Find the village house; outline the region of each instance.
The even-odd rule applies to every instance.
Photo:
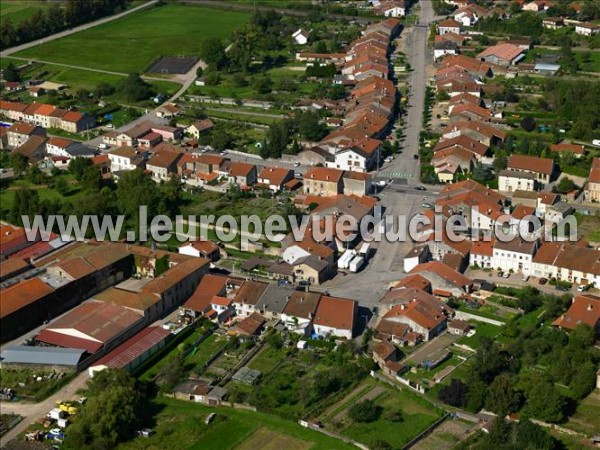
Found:
[[[600,337],[600,297],[590,294],[581,294],[574,298],[571,305],[568,310],[552,323],[553,326],[570,331],[575,330],[579,324],[584,324],[590,326],[595,332],[596,338]]]
[[[176,152],[164,150],[154,154],[146,163],[146,169],[150,171],[153,179],[158,182],[168,180],[173,175],[177,174],[177,163],[183,154]]]
[[[564,25],[564,19],[559,17],[548,17],[543,19],[543,24],[544,28],[550,29],[552,30],[556,30],[563,27]]]
[[[494,244],[493,250],[492,267],[507,271],[519,272],[525,275],[531,275],[533,257],[537,251],[538,245],[537,241],[530,242],[526,241],[521,238],[516,238],[506,242],[497,239]]]
[[[241,188],[245,189],[255,184],[257,180],[257,169],[255,165],[246,163],[238,162],[231,162],[227,170],[227,178],[229,183],[235,184]]]
[[[328,167],[335,167],[336,169],[361,172],[366,172],[377,168],[380,162],[381,141],[375,139],[365,138],[343,149],[336,151],[334,162],[328,164]]]
[[[434,59],[437,60],[447,55],[455,55],[459,53],[459,47],[456,43],[446,40],[441,41],[434,43]]]
[[[145,168],[145,163],[148,155],[144,152],[139,151],[132,147],[122,147],[111,151],[108,154],[111,166],[111,172],[114,174],[121,171],[129,171],[134,170],[137,168]]]
[[[9,148],[15,149],[26,143],[31,136],[35,136],[46,137],[47,135],[45,129],[41,127],[22,122],[16,122],[7,129],[7,140]]]
[[[268,283],[248,280],[245,280],[236,293],[233,302],[236,314],[236,316],[244,318],[257,314],[256,306],[269,285]]]
[[[542,187],[549,183],[554,172],[554,161],[549,158],[544,158],[526,155],[522,155],[512,154],[508,160],[507,169],[513,171],[519,171],[534,174],[536,178],[535,181]]]
[[[281,318],[287,329],[303,336],[310,336],[313,331],[312,323],[321,297],[321,293],[300,291],[294,291],[283,312]]]
[[[204,184],[218,179],[222,169],[225,165],[226,160],[222,156],[205,154],[200,155],[196,154],[184,154],[180,159],[177,165],[178,173],[186,183],[201,186]]]
[[[592,36],[597,34],[600,33],[600,25],[592,23],[582,22],[575,24],[575,30],[576,34],[578,34],[586,36]]]
[[[575,158],[580,159],[585,153],[585,146],[578,144],[572,144],[562,143],[560,144],[553,144],[550,146],[550,150],[557,153],[561,154],[561,156],[565,154],[572,154]]]
[[[326,338],[332,336],[338,338],[352,339],[354,335],[355,322],[357,318],[358,306],[356,301],[348,299],[332,297],[324,295],[320,300],[314,316],[313,323],[314,332],[319,336]]]
[[[443,35],[447,33],[451,33],[460,34],[461,30],[461,24],[453,19],[447,19],[440,21],[437,25],[438,34]]]
[[[15,149],[15,152],[23,155],[27,158],[30,163],[36,163],[42,160],[46,154],[46,144],[48,138],[36,135],[33,135],[23,144]]]
[[[220,257],[220,248],[213,242],[209,240],[198,240],[196,241],[191,241],[179,247],[178,253],[189,256],[200,257],[205,258],[211,261],[217,261]]]
[[[406,16],[406,5],[404,0],[393,0],[391,1],[381,1],[376,8],[377,12],[387,17],[392,17],[396,18]]]
[[[592,284],[600,287],[600,251],[586,246],[581,243],[576,244],[560,242],[545,242],[539,248],[533,259],[533,268],[532,275],[539,278],[556,279],[586,286]]]
[[[204,120],[199,120],[195,122],[191,125],[185,129],[185,132],[197,139],[199,139],[201,135],[208,131],[212,129],[215,125],[213,121],[209,119],[202,119]]]
[[[492,268],[494,248],[493,249],[494,241],[492,240],[487,241],[481,240],[476,240],[472,242],[469,257],[469,266],[477,266],[483,268]]]
[[[266,166],[258,176],[257,183],[258,187],[262,187],[270,190],[276,193],[282,190],[287,182],[294,178],[294,172],[290,169],[272,167]]]
[[[292,34],[292,37],[296,43],[296,44],[301,45],[305,45],[308,43],[308,39],[309,37],[307,32],[306,32],[302,29],[298,29],[297,31]]]
[[[46,150],[47,154],[57,156],[69,158],[69,159],[78,156],[90,157],[94,155],[95,151],[81,143],[67,139],[58,137],[50,137],[46,143]]]
[[[498,189],[502,192],[513,192],[519,190],[533,191],[535,188],[536,175],[532,173],[510,170],[503,170],[498,173]]]
[[[332,168],[313,167],[307,171],[304,176],[304,193],[307,194],[321,196],[333,196],[343,192],[343,183],[342,179],[344,171]]]

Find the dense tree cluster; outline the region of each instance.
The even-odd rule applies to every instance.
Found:
[[[70,172],[76,180],[81,195],[70,199],[71,186],[62,173],[58,173],[51,177],[34,166],[25,170],[26,165],[20,169],[31,183],[51,186],[67,197],[63,199],[41,199],[36,189],[18,188],[11,206],[2,205],[0,217],[13,223],[23,226],[22,216],[28,216],[32,221],[34,216],[40,214],[45,220],[50,215],[75,215],[79,217],[86,215],[99,215],[97,216],[124,214],[128,223],[127,230],[138,223],[138,205],[148,205],[148,218],[160,214],[166,214],[172,217],[180,212],[180,208],[183,204],[181,183],[174,178],[160,184],[153,181],[147,173],[140,169],[124,173],[119,180],[118,186],[101,178],[99,170],[90,164],[87,158],[74,158],[70,164]],[[94,231],[89,227],[89,234]],[[19,164],[27,162],[19,160]]]
[[[294,137],[297,136],[304,140],[311,141],[318,141],[328,134],[327,126],[322,123],[321,119],[317,113],[309,111],[305,111],[297,114],[294,118],[287,119],[273,124],[269,128],[266,139],[261,149],[261,156],[264,158],[278,158],[283,154],[297,154],[300,148]],[[294,144],[290,147],[293,142]]]
[[[66,449],[104,449],[115,448],[118,443],[133,437],[143,418],[144,406],[147,400],[144,390],[137,380],[122,370],[107,369],[97,373],[88,383],[88,401],[80,407],[77,418],[69,428],[64,444]]]
[[[10,18],[2,20],[2,25],[0,29],[0,45],[2,49],[32,41],[93,20],[119,12],[127,6],[128,0],[67,0],[61,3],[55,2],[47,9],[40,8],[30,17],[16,24],[12,22]]]
[[[548,297],[546,301],[547,308],[536,326],[526,328],[518,327],[514,321],[506,325],[505,335],[511,339],[510,343],[502,345],[486,337],[481,338],[480,345],[471,361],[472,368],[466,382],[454,379],[440,391],[439,398],[448,404],[475,412],[484,407],[502,417],[512,412],[520,411],[522,416],[553,423],[562,422],[572,412],[573,402],[585,397],[595,386],[595,369],[600,358],[600,354],[594,347],[594,330],[583,323],[567,335],[564,331],[546,326],[537,326],[543,322],[551,320],[564,310],[568,302],[559,297]],[[571,392],[568,397],[556,387],[558,383]],[[540,304],[531,304],[532,309]]]

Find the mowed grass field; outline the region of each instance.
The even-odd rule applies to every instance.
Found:
[[[52,3],[36,0],[0,0],[0,25],[10,18],[14,26],[23,21],[34,15],[37,10],[48,8]]]
[[[184,449],[214,449],[227,450],[231,449],[256,450],[270,449],[303,450],[349,450],[355,447],[315,431],[301,427],[298,423],[267,414],[224,407],[212,408],[191,402],[164,398],[156,398],[154,407],[158,413],[155,417],[156,423],[153,428],[156,433],[149,438],[139,437],[119,446],[120,449],[156,449],[161,448]],[[208,426],[203,420],[211,413],[216,413],[216,417]]]
[[[200,43],[203,39],[210,37],[228,38],[233,30],[248,22],[250,15],[246,13],[219,10],[193,6],[172,5],[170,4],[137,12],[120,19],[20,52],[14,56],[125,73],[145,71],[158,56],[198,55]]]

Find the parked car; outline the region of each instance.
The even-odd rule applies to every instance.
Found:
[[[432,204],[428,203],[423,203],[422,202],[421,207],[429,209],[433,209],[435,207]]]
[[[413,189],[420,191],[425,191],[427,190],[426,187],[422,186],[417,186]]]
[[[104,149],[108,149],[110,146],[108,144],[104,143],[99,143],[97,147],[102,150]]]
[[[220,152],[220,155],[223,156],[227,155],[227,150],[224,150]]]
[[[546,278],[540,278],[538,282],[539,285],[545,285],[548,281],[548,279]]]
[[[294,167],[299,167],[300,166],[300,162],[295,162],[294,165]]]
[[[413,157],[415,160],[419,159],[419,155],[418,154],[414,154]]]
[[[502,277],[502,278],[507,279],[510,277],[510,272],[505,272]]]
[[[527,282],[529,280],[529,276],[528,275],[524,275],[522,278],[522,281]]]
[[[557,290],[564,292],[568,292],[569,290],[570,289],[566,286],[561,284],[557,284],[555,288]]]

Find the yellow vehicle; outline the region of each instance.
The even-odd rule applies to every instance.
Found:
[[[70,415],[75,415],[77,412],[77,408],[74,406],[69,402],[67,402],[57,401],[56,403],[58,407],[59,408]]]

